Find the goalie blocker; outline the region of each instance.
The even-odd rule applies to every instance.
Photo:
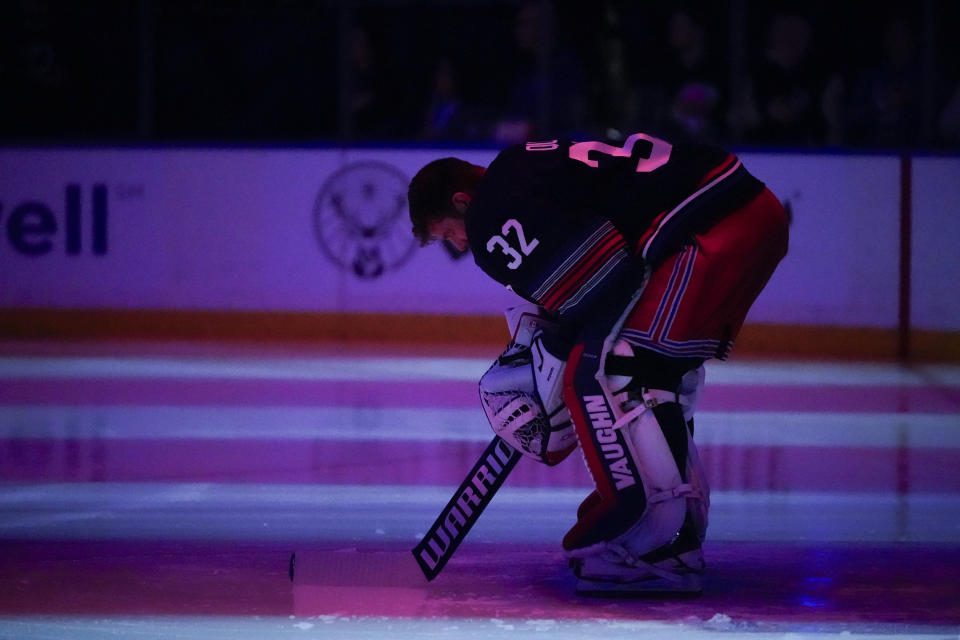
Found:
[[[517,327],[512,341],[483,376],[479,384],[481,403],[494,432],[522,454],[551,466],[561,462],[576,448],[578,442],[569,411],[562,400],[564,362],[551,354],[543,345],[544,334],[557,331],[556,324],[537,314],[537,307],[530,305],[507,310],[508,323]]]

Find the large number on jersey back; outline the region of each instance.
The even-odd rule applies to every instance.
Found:
[[[516,219],[509,219],[502,226],[502,235],[495,235],[490,238],[486,245],[487,252],[493,252],[496,247],[505,255],[512,260],[506,266],[512,270],[517,269],[521,264],[524,256],[528,256],[539,244],[538,238],[532,238],[528,243],[521,224]],[[520,253],[507,241],[506,237],[511,230],[515,231],[519,245]]]
[[[634,146],[638,140],[644,140],[652,144],[648,158],[639,159],[636,169],[637,172],[651,172],[667,163],[673,146],[666,141],[640,133],[629,136],[622,147],[616,147],[597,141],[583,142],[572,144],[569,149],[569,157],[584,163],[592,167],[597,167],[599,163],[588,156],[592,150],[616,157],[630,158]]]

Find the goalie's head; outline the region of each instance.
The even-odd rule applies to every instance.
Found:
[[[484,176],[485,168],[459,159],[450,157],[432,161],[421,169],[409,183],[408,200],[413,233],[423,246],[437,239],[447,239],[461,250],[466,250],[466,237],[463,223],[464,215],[472,197]]]

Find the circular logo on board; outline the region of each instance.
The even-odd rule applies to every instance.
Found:
[[[346,165],[328,178],[317,195],[313,209],[314,229],[321,249],[334,263],[362,278],[377,278],[389,270],[401,266],[412,254],[418,245],[410,230],[406,196],[409,181],[406,176],[392,165],[375,161],[364,161]]]

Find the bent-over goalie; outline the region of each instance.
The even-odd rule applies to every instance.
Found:
[[[704,360],[727,357],[748,310],[787,251],[788,218],[778,199],[730,153],[709,145],[676,144],[638,132],[618,145],[597,141],[548,140],[517,145],[503,150],[487,169],[452,157],[430,162],[412,179],[408,195],[414,234],[425,244],[439,238],[471,253],[485,272],[531,304],[511,314],[515,338],[479,382],[482,404],[499,442],[542,463],[554,466],[578,447],[595,484],[562,542],[582,592],[701,591],[705,563],[702,550],[709,506],[709,487],[693,441],[693,413],[704,378]]]

